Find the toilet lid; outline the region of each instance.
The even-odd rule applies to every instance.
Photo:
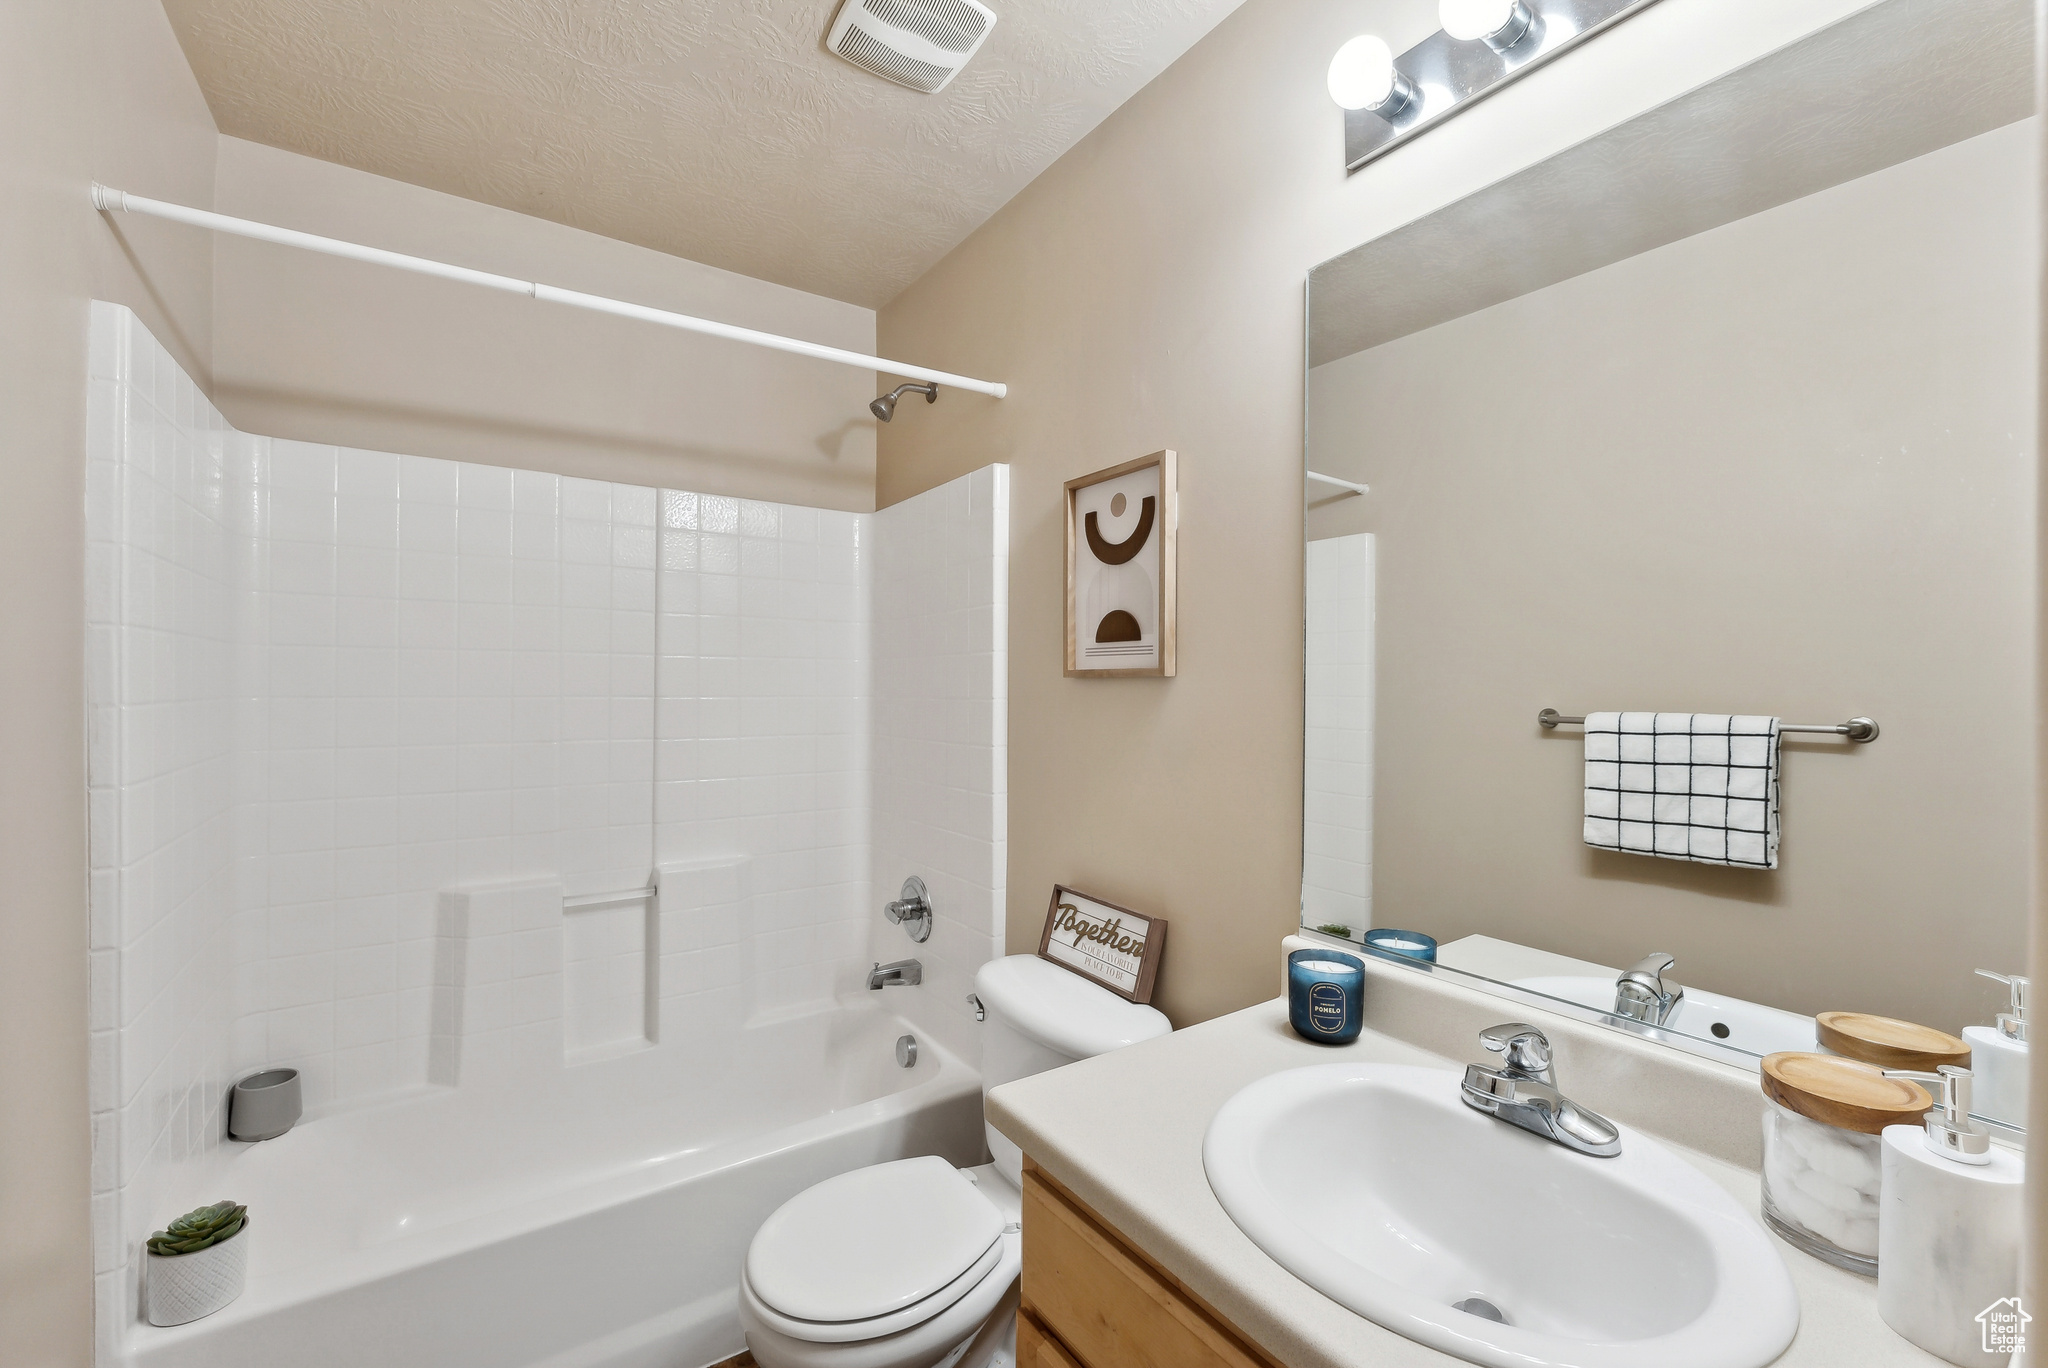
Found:
[[[795,1339],[823,1345],[884,1338],[953,1316],[963,1302],[974,1302],[981,1296],[984,1283],[994,1279],[996,1285],[986,1290],[999,1293],[1015,1280],[1021,1261],[1017,1237],[1004,1235],[960,1277],[929,1297],[888,1315],[853,1321],[815,1321],[792,1318],[771,1307],[754,1290],[743,1266],[740,1279],[740,1296],[743,1308],[768,1329]],[[1006,1259],[1011,1265],[1007,1278],[999,1273]]]
[[[994,1205],[961,1172],[939,1157],[929,1156],[866,1167],[821,1182],[792,1198],[762,1223],[748,1250],[745,1272],[758,1298],[784,1315],[806,1322],[866,1321],[911,1306],[948,1286],[985,1256],[1002,1235],[1004,1222]]]

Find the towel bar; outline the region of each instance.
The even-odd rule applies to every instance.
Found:
[[[1867,743],[1876,739],[1880,732],[1879,725],[1870,717],[1854,717],[1845,722],[1836,724],[1800,724],[1780,723],[1780,733],[1820,733],[1840,735],[1855,743]],[[1582,716],[1563,716],[1556,709],[1546,708],[1538,712],[1537,721],[1544,729],[1553,729],[1561,725],[1582,726],[1586,719]]]

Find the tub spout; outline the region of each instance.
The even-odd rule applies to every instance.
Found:
[[[868,976],[867,987],[871,990],[878,990],[890,986],[909,986],[922,984],[922,963],[915,959],[906,959],[883,965],[877,962]]]

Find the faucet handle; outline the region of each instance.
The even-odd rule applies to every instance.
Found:
[[[1668,952],[1654,951],[1641,959],[1626,972],[1631,975],[1641,974],[1660,979],[1664,973],[1675,966],[1676,958]]]
[[[1685,990],[1676,983],[1667,980],[1662,976],[1676,964],[1675,957],[1667,951],[1653,951],[1620,974],[1616,982],[1614,1015],[1655,1026],[1663,1026],[1675,1009]]]
[[[924,943],[932,933],[934,917],[928,889],[920,877],[913,875],[905,879],[898,899],[885,902],[884,914],[891,923],[902,925],[913,942]]]
[[[1537,1075],[1546,1075],[1552,1064],[1551,1047],[1544,1033],[1536,1027],[1523,1023],[1505,1023],[1482,1030],[1479,1041],[1486,1050],[1503,1054],[1506,1067]]]

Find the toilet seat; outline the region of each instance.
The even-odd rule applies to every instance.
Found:
[[[1004,1242],[999,1238],[962,1274],[939,1291],[904,1308],[877,1317],[847,1321],[809,1321],[787,1316],[765,1301],[753,1287],[746,1270],[742,1269],[741,1296],[758,1320],[779,1334],[813,1343],[830,1344],[878,1338],[917,1326],[939,1315],[967,1295],[996,1269],[1004,1251]]]
[[[748,1286],[743,1269],[739,1296],[739,1315],[748,1347],[762,1368],[952,1368],[985,1363],[994,1346],[1009,1333],[1009,1322],[1016,1307],[1021,1260],[1021,1236],[1008,1231],[999,1238],[1000,1257],[994,1269],[950,1305],[922,1323],[889,1335],[850,1342],[828,1343],[787,1335],[766,1324],[759,1315],[760,1301]]]
[[[942,1158],[926,1156],[856,1169],[819,1182],[782,1205],[759,1227],[743,1261],[742,1286],[757,1303],[761,1318],[785,1333],[814,1342],[839,1342],[876,1337],[932,1318],[982,1280],[998,1260],[1005,1219],[970,1179]]]

